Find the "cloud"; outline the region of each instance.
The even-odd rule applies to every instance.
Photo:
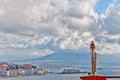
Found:
[[[19,50],[23,49],[26,51],[26,55],[38,55],[42,56],[43,54],[41,53],[46,53],[43,55],[47,55],[52,52],[39,52],[42,50],[44,51],[44,49],[47,50],[47,49],[54,52],[65,50],[80,50],[84,48],[89,50],[89,45],[91,40],[95,40],[97,44],[96,47],[98,47],[97,50],[98,53],[119,53],[119,48],[120,44],[119,40],[120,40],[119,26],[120,22],[119,23],[120,11],[120,6],[119,4],[115,5],[115,3],[110,4],[107,9],[106,12],[99,15],[97,13],[94,9],[98,0],[55,0],[18,0],[10,0],[12,1],[6,0],[0,0],[0,39],[1,37],[0,44],[0,48],[5,50],[3,51],[1,50],[2,51],[1,55],[5,55],[8,53],[4,51],[6,50],[10,48],[11,54],[13,50],[17,55],[17,49]],[[114,45],[114,50],[111,46],[109,45]],[[25,53],[23,51],[23,53],[21,55]]]
[[[120,13],[120,5],[110,4],[106,11],[106,15],[105,13],[106,17],[104,20],[104,26],[103,24],[104,29],[108,31],[109,34],[114,34],[112,35],[119,34],[120,34],[120,30],[119,32],[120,26],[119,28],[120,23],[119,20],[120,16],[119,11]],[[114,29],[113,30],[113,28],[114,28]]]
[[[25,0],[18,1],[14,0],[10,1],[6,0],[7,1],[1,0],[1,6],[3,7],[4,15],[1,17],[0,22],[0,23],[2,26],[0,27],[2,32],[11,33],[23,35],[28,35],[33,36],[36,34],[41,34],[39,33],[53,35],[57,36],[55,35],[61,35],[62,31],[64,33],[66,33],[65,28],[67,29],[71,27],[74,28],[79,28],[79,30],[86,26],[87,28],[92,22],[94,20],[90,18],[92,17],[96,17],[93,15],[96,15],[93,9],[93,7],[96,1],[88,0],[84,1],[74,0],[74,3],[72,4],[68,4],[73,2],[69,1],[71,0],[66,0],[62,1],[58,0],[59,1],[46,0],[48,1],[39,0],[41,1],[36,0],[32,1],[34,0],[24,1]],[[73,13],[72,11],[71,13],[71,9],[75,12]],[[54,6],[53,4],[54,2]]]
[[[86,49],[88,44],[89,46],[89,38],[90,40],[94,39],[94,38],[90,32],[85,32],[80,35],[79,36],[79,32],[71,32],[72,34],[68,37],[63,37],[65,38],[61,39],[60,44],[59,44],[61,49],[71,49],[75,50],[73,49],[77,50],[83,47],[86,47]]]
[[[98,52],[100,52],[101,49],[101,53],[105,54],[109,53],[107,54],[116,53],[120,53],[119,48],[120,50],[120,41],[119,43],[120,39],[120,26],[119,28],[120,23],[119,19],[120,17],[119,13],[120,9],[120,5],[118,4],[113,3],[109,5],[105,13],[106,14],[101,14],[100,17],[101,22],[100,27],[100,35],[99,33],[96,37],[96,41],[98,42],[99,50]]]
[[[41,57],[52,54],[53,53],[55,52],[48,49],[42,49],[44,50],[35,51],[30,53],[30,56],[37,56],[37,57],[41,56]]]
[[[0,60],[2,60],[2,61],[4,60],[5,61],[7,59],[7,60],[24,60],[24,59],[35,59],[35,58],[39,58],[47,55],[53,54],[55,52],[49,49],[42,49],[41,51],[40,49],[20,49],[21,48],[11,49],[10,47],[9,49],[0,49],[1,52],[0,54],[1,56],[0,56]],[[5,59],[5,60],[4,59]]]
[[[7,59],[15,60],[13,59],[26,59],[37,58],[47,55],[54,53],[54,51],[51,51],[53,50],[46,48],[48,47],[44,47],[51,39],[49,37],[45,36],[39,36],[38,38],[37,34],[35,37],[24,36],[11,34],[5,34],[1,33],[0,36],[1,40],[0,41],[0,53],[1,57],[0,58],[4,60],[5,56]],[[34,55],[37,53],[39,53],[39,55]]]

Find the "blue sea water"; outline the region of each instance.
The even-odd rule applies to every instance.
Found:
[[[19,76],[15,77],[1,78],[0,80],[80,80],[80,76],[83,76],[87,74],[45,74],[47,75],[43,75],[31,76]],[[120,79],[107,79],[110,80],[120,80]]]
[[[79,73],[81,74],[50,74],[40,75],[26,76],[22,76],[10,77],[0,78],[0,80],[80,80],[81,75],[82,76],[86,76],[88,74],[84,73]],[[97,72],[101,75],[115,75],[119,76],[120,72],[120,70],[118,69],[114,70],[116,69],[109,69],[107,70],[106,68],[105,70],[101,70]],[[106,79],[109,80],[120,80],[120,79]]]
[[[84,75],[82,74],[45,74],[47,75],[43,75],[31,76],[21,76],[15,77],[1,78],[0,80],[80,80],[80,76]]]
[[[0,78],[0,80],[80,80],[81,75],[82,76],[86,76],[88,74],[84,73],[79,73],[81,74],[51,74],[39,75],[27,76],[23,76],[9,77]],[[110,75],[114,76],[115,75],[120,76],[120,66],[105,66],[101,68],[102,69],[97,70],[97,74],[101,75],[105,75],[110,76]],[[52,67],[51,70],[53,71],[54,69],[54,73],[56,70],[56,72],[60,72],[65,68],[72,68],[70,67],[66,66],[68,67],[54,67],[56,68]],[[80,67],[76,66],[78,67],[71,67],[74,68],[78,68],[82,71],[89,71],[92,69],[88,67]],[[120,79],[106,79],[109,80],[120,80]]]

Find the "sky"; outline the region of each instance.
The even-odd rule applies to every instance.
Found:
[[[120,0],[0,0],[0,60],[15,59],[29,59],[41,57],[57,53],[63,52],[84,53],[89,53],[89,45],[91,40],[94,40],[96,45],[96,53],[105,55],[106,54],[113,55],[115,54],[120,55],[120,4]]]

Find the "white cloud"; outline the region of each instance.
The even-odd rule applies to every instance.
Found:
[[[94,8],[98,0],[46,0],[9,0],[0,0],[0,48],[6,50],[10,48],[11,49],[17,54],[17,49],[25,49],[23,50],[31,49],[33,50],[27,51],[26,50],[26,54],[37,55],[42,56],[44,52],[36,51],[34,50],[41,50],[48,49],[55,52],[54,50],[60,49],[61,50],[68,50],[66,49],[78,50],[84,48],[88,49],[89,48],[89,44],[91,40],[95,40],[98,46],[97,52],[100,53],[119,53],[119,49],[120,44],[119,40],[120,40],[119,33],[120,35],[120,26],[119,28],[120,22],[119,23],[120,15],[120,6],[119,4],[115,5],[114,3],[109,5],[105,13],[99,15],[95,12]],[[7,52],[1,50],[2,54],[7,54]],[[109,45],[114,45],[114,50],[111,46]],[[45,52],[47,53],[43,55],[48,55],[49,53]],[[100,43],[104,42],[104,44]]]
[[[41,57],[52,54],[55,52],[53,51],[48,49],[44,49],[42,50],[31,52],[29,56],[35,56],[40,57],[41,55]]]
[[[116,4],[113,3],[109,5],[105,13],[106,14],[101,14],[100,17],[101,21],[100,26],[100,31],[99,29],[100,33],[96,36],[97,46],[98,48],[97,49],[98,53],[106,54],[119,53],[120,53],[119,49],[120,49],[120,27],[119,28],[120,23],[119,19],[120,17],[119,13],[120,9],[120,5],[118,4],[114,5]]]
[[[1,7],[0,10],[0,16],[4,15],[4,11]]]
[[[15,59],[19,60],[30,59],[37,58],[52,54],[55,52],[49,49],[42,49],[44,50],[36,49],[21,49],[15,48],[17,49],[8,48],[10,49],[0,49],[0,56],[1,54],[0,58],[2,58],[0,60],[7,58],[5,59],[17,60]]]
[[[25,0],[18,1],[14,0],[10,1],[6,0],[8,1],[3,2],[3,0],[0,1],[4,4],[1,4],[5,12],[5,14],[0,20],[2,26],[1,27],[1,31],[4,32],[11,33],[15,33],[24,35],[28,35],[32,36],[36,34],[41,34],[39,33],[50,35],[61,35],[62,31],[63,33],[65,32],[66,34],[66,31],[64,31],[65,28],[72,27],[76,27],[80,26],[81,27],[80,29],[85,26],[87,26],[87,27],[92,23],[94,19],[91,19],[91,17],[95,17],[96,14],[93,9],[94,5],[92,5],[96,3],[96,1],[90,0],[83,1],[75,0],[75,4],[67,4],[71,1],[67,0],[61,1],[60,0],[56,1],[48,0],[47,1],[39,0],[41,1],[36,0],[32,1],[23,1]],[[51,3],[51,1],[55,4],[53,6]],[[75,12],[73,13],[72,11],[71,13],[71,9]],[[74,25],[71,25],[72,24]]]
[[[77,50],[80,49],[84,47],[85,48],[87,48],[87,45],[89,45],[89,41],[92,40],[94,40],[94,36],[89,32],[85,32],[81,34],[80,34],[77,32],[71,32],[71,35],[63,38],[61,39],[60,44],[59,44],[61,49],[70,49],[75,50],[73,49]]]
[[[105,16],[106,14],[106,18],[104,20],[104,25],[103,26],[106,31],[108,31],[109,34],[114,34],[112,35],[120,34],[120,30],[119,32],[120,28],[119,26],[120,24],[119,18],[120,18],[119,12],[120,10],[120,5],[110,4],[107,9],[106,12]]]
[[[120,46],[120,44],[116,43],[112,44],[114,43],[101,42],[101,44],[100,42],[98,46],[97,44],[97,52],[101,54],[119,54],[120,50],[119,52]],[[101,52],[100,53],[100,51],[101,51]]]

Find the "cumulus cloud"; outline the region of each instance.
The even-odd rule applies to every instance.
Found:
[[[109,34],[114,34],[112,35],[119,34],[120,34],[120,30],[119,32],[120,29],[119,24],[120,26],[120,21],[119,20],[120,16],[119,12],[120,14],[120,5],[110,4],[106,11],[106,15],[105,13],[106,17],[104,20],[104,26],[103,24],[104,29],[108,31]]]
[[[36,57],[40,56],[41,57],[52,54],[53,52],[54,54],[54,51],[47,49],[42,49],[44,50],[35,51],[30,53],[30,56],[38,56]]]
[[[49,49],[41,49],[43,50],[37,49],[22,49],[18,48],[14,49],[8,48],[10,49],[0,49],[1,53],[0,52],[1,57],[0,55],[0,60],[4,59],[2,60],[6,59],[4,60],[8,59],[6,60],[16,60],[17,59],[18,60],[31,59],[39,58],[44,56],[49,55],[54,53],[55,52]]]
[[[120,45],[120,41],[119,43],[120,37],[119,32],[120,26],[119,28],[120,21],[119,23],[120,13],[120,6],[119,4],[115,5],[115,3],[110,4],[107,9],[106,12],[99,15],[97,13],[94,9],[98,0],[9,0],[0,0],[0,45],[1,51],[1,55],[6,54],[8,53],[4,51],[10,48],[11,54],[13,50],[16,54],[18,52],[17,49],[19,50],[23,49],[26,51],[26,55],[32,55],[34,56],[39,55],[37,56],[47,55],[57,51],[58,50],[69,50],[67,49],[74,50],[79,50],[83,48],[85,48],[89,49],[89,44],[91,40],[95,40],[98,46],[97,51],[99,53],[119,53]],[[111,45],[115,46],[114,47],[113,49],[110,45]],[[22,55],[25,52],[21,52]],[[105,43],[103,44],[100,43]]]
[[[103,54],[106,53],[106,54],[109,53],[107,54],[116,53],[120,53],[119,49],[120,47],[120,41],[119,43],[120,39],[120,30],[119,32],[120,28],[120,23],[119,19],[120,17],[119,13],[120,9],[120,5],[119,4],[111,3],[108,7],[105,13],[106,14],[100,14],[100,17],[99,17],[101,21],[100,25],[99,26],[100,30],[98,31],[101,33],[96,36],[96,40],[98,43],[98,52],[100,52],[100,49]]]
[[[59,1],[61,0],[56,1],[50,0],[45,1],[43,0],[37,1],[39,0],[35,0],[23,1],[25,0],[18,1],[14,0],[10,1],[6,0],[7,1],[1,0],[1,5],[3,8],[1,11],[1,12],[4,11],[4,15],[2,16],[0,20],[1,28],[0,30],[3,32],[11,33],[15,33],[25,35],[32,35],[32,36],[36,34],[43,33],[41,34],[57,35],[61,35],[62,32],[65,33],[67,32],[67,28],[77,28],[80,30],[86,27],[87,30],[88,26],[93,22],[92,16],[94,18],[96,14],[95,13],[93,9],[94,5],[96,1],[90,0],[91,1],[87,0],[83,1],[77,0],[73,0],[74,2],[74,3],[69,0]],[[72,3],[74,4],[69,4]],[[73,11],[70,10],[72,9]]]

